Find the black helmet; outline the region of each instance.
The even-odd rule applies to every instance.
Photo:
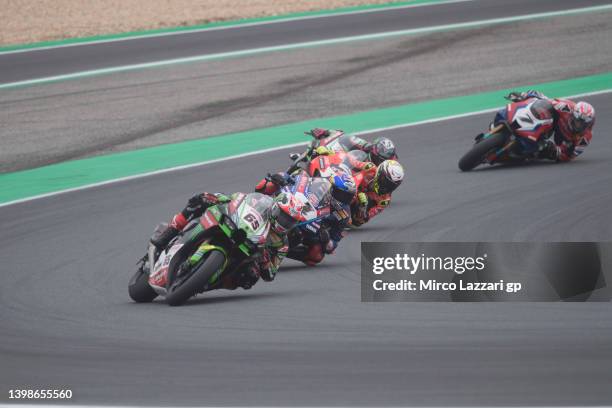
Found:
[[[377,165],[381,164],[384,160],[397,160],[396,150],[394,144],[390,139],[383,137],[378,137],[372,142],[372,146],[370,152],[370,159]]]

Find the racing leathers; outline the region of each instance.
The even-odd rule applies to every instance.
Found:
[[[514,102],[521,101],[531,98],[535,98],[548,100],[552,105],[554,109],[553,115],[554,119],[554,132],[551,138],[546,141],[546,143],[537,158],[553,160],[559,162],[567,162],[573,160],[583,153],[586,148],[590,143],[592,138],[592,130],[594,123],[594,119],[582,132],[575,132],[569,127],[572,119],[572,112],[576,106],[576,102],[566,99],[549,98],[540,92],[531,90],[523,93],[512,93],[507,97]]]
[[[288,241],[286,235],[278,233],[271,228],[267,237],[267,241],[260,249],[260,254],[255,260],[240,267],[235,272],[224,277],[222,288],[233,290],[240,286],[245,289],[249,289],[261,278],[266,281],[273,281],[282,261],[286,257],[288,250]],[[211,193],[205,192],[191,197],[184,209],[172,218],[167,228],[158,235],[151,238],[151,242],[160,250],[164,249],[173,238],[193,219],[201,216],[209,206],[228,203],[233,200],[240,200],[246,195],[242,193],[235,193],[228,196],[222,193]]]
[[[334,199],[330,199],[328,214],[319,221],[320,227],[316,233],[306,227],[306,234],[297,227],[290,235],[290,240],[294,237],[299,239],[304,247],[296,247],[294,244],[288,254],[289,257],[303,262],[310,266],[320,263],[323,259],[325,255],[333,253],[341,239],[344,237],[344,229],[350,225],[351,221],[350,206],[342,203]],[[293,185],[295,181],[294,177],[286,173],[276,173],[261,181],[256,187],[256,191],[268,195],[274,195],[283,187],[289,185]]]
[[[386,207],[390,204],[391,198],[391,193],[385,194],[381,194],[376,191],[374,182],[377,172],[377,167],[374,163],[367,161],[360,161],[347,155],[348,162],[353,170],[353,175],[358,184],[358,192],[350,206],[351,224],[355,226],[359,226],[364,224],[377,215],[383,212]],[[316,152],[318,154],[334,154],[335,151],[323,149],[319,147]],[[314,129],[311,133],[316,133],[317,130],[324,131],[323,129]],[[364,146],[358,143],[353,146]],[[349,135],[344,135],[345,140]],[[332,132],[342,132],[340,131],[329,131]],[[356,137],[350,136],[351,139]],[[364,140],[359,138],[356,139]]]
[[[389,206],[391,199],[391,193],[379,194],[374,187],[374,182],[377,170],[377,166],[363,166],[368,168],[365,168],[361,171],[362,175],[362,180],[358,187],[358,193],[351,204],[352,224],[356,226],[361,226],[377,215],[383,212],[385,208]]]

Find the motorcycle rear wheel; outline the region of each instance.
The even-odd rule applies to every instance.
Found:
[[[148,270],[145,270],[144,265],[141,265],[131,278],[129,282],[128,287],[129,295],[131,299],[138,303],[148,303],[153,301],[158,295],[151,287],[148,282],[148,276],[149,278]]]
[[[206,285],[213,274],[221,268],[225,262],[225,256],[221,251],[215,250],[211,250],[206,259],[198,265],[191,275],[179,286],[175,287],[170,284],[166,295],[166,302],[171,306],[177,306],[182,304],[190,298],[200,292]]]
[[[474,145],[471,150],[466,153],[458,162],[459,169],[462,171],[469,171],[473,169],[484,162],[488,153],[495,149],[501,148],[506,142],[506,135],[503,133],[497,133]]]

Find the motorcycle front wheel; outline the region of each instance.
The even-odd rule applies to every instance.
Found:
[[[143,263],[130,279],[128,286],[129,295],[132,300],[139,303],[145,303],[152,302],[158,295],[151,287],[148,282],[149,275],[148,270]]]
[[[495,133],[486,139],[474,145],[471,150],[466,153],[458,162],[459,169],[462,171],[469,171],[473,169],[484,162],[488,154],[493,150],[501,148],[506,142],[506,135],[503,133]]]
[[[166,301],[170,306],[177,306],[182,304],[190,298],[200,292],[206,285],[214,274],[222,267],[225,262],[225,256],[221,251],[215,250],[211,250],[208,254],[205,260],[195,267],[195,270],[183,281],[177,285],[174,278],[167,288]]]

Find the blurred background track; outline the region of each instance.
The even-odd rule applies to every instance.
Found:
[[[264,54],[234,59],[185,64],[0,91],[0,120],[3,124],[0,134],[0,172],[13,171],[87,156],[132,149],[303,120],[419,101],[612,71],[612,11],[470,29]],[[136,43],[129,41],[21,54],[0,55],[0,79],[7,80],[4,75],[57,66],[55,62],[94,61],[78,53],[94,53],[98,61],[111,60],[104,48],[132,46]],[[492,4],[502,11],[517,12],[514,8],[500,6],[498,1],[476,1],[408,9],[420,15],[427,9],[434,18],[474,19],[474,3]],[[527,2],[520,12],[527,13],[564,2]],[[405,11],[403,28],[421,23]],[[128,59],[142,54],[129,50],[119,54]],[[460,10],[448,15],[437,11],[451,6]],[[370,24],[352,25],[348,27],[366,32]],[[307,20],[309,24],[325,24],[331,16],[320,20]],[[312,36],[312,32],[327,32],[319,29],[297,31]],[[367,14],[376,27],[377,12]],[[569,2],[573,6],[602,2]],[[16,63],[22,58],[37,59],[26,63]],[[231,37],[232,29],[223,31],[224,36]],[[256,31],[276,25],[249,28]],[[174,36],[170,40],[177,41],[183,36]],[[66,57],[65,52],[78,54]]]

